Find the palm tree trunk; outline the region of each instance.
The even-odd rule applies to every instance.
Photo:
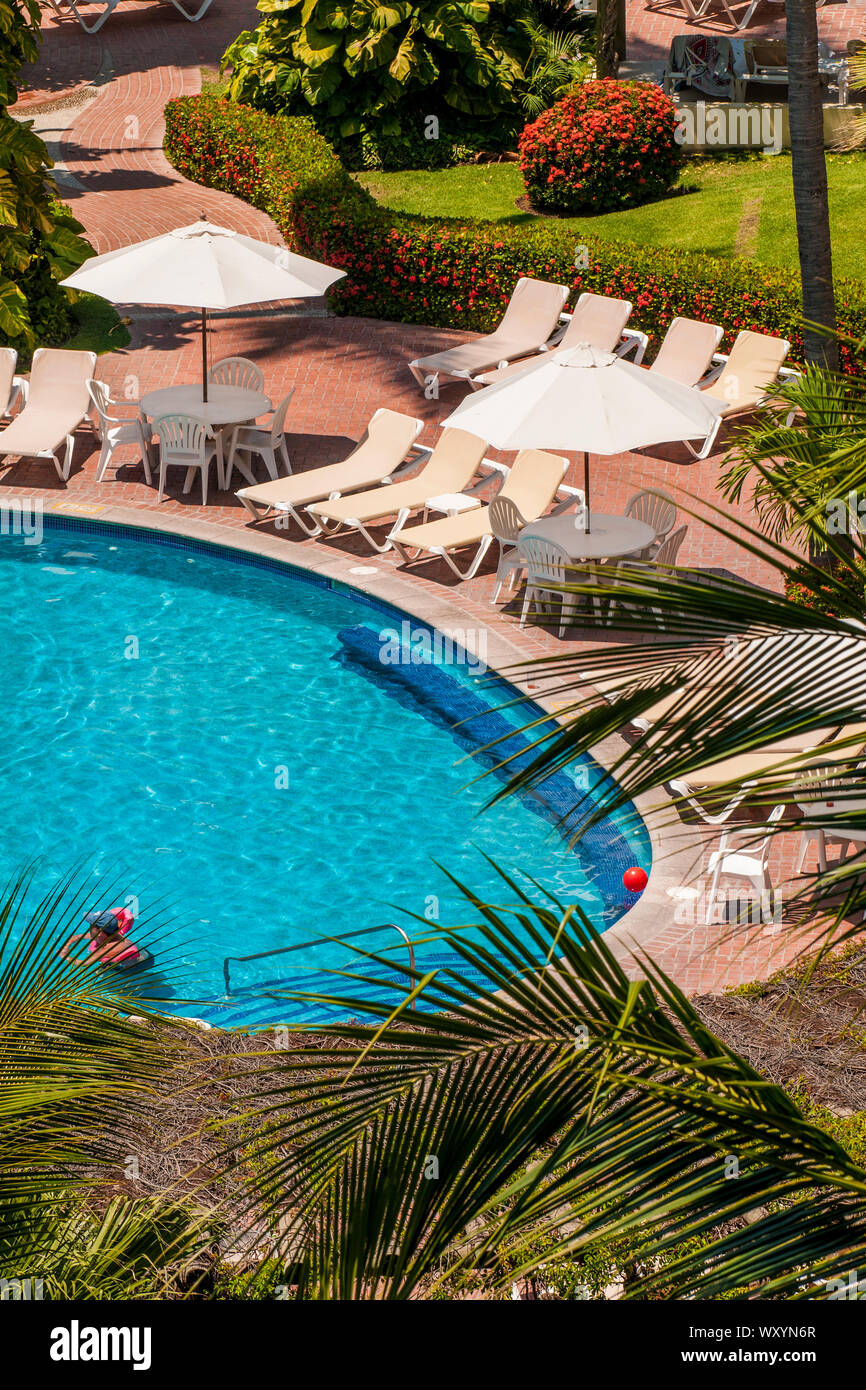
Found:
[[[838,369],[839,361],[838,341],[832,335],[836,325],[829,218],[827,172],[824,151],[822,94],[818,71],[818,32],[815,0],[786,0],[787,59],[789,75],[789,112],[794,199],[801,277],[806,362]]]
[[[619,58],[618,45],[619,13],[620,9],[619,0],[597,0],[596,39],[596,73],[599,78],[616,78]]]

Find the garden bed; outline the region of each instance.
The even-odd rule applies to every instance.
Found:
[[[802,360],[800,277],[790,269],[767,267],[759,277],[746,259],[724,260],[696,252],[611,241],[587,232],[589,221],[528,218],[520,225],[411,216],[384,209],[343,167],[332,149],[305,119],[272,116],[224,101],[204,97],[173,100],[166,107],[166,153],[186,177],[240,196],[272,217],[291,247],[347,271],[346,278],[329,295],[335,312],[489,332],[498,321],[520,275],[568,284],[574,296],[585,290],[632,300],[636,322],[656,346],[675,315],[721,324],[730,339],[742,328],[785,336],[792,344],[792,361]],[[843,332],[858,340],[866,338],[866,288],[856,280],[837,281],[838,320]],[[852,351],[843,345],[843,365],[852,368]],[[483,173],[510,172],[509,166],[487,166]]]

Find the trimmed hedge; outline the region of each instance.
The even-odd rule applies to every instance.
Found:
[[[672,318],[678,315],[719,323],[730,340],[741,327],[777,334],[792,341],[792,361],[802,360],[800,284],[796,273],[747,261],[601,240],[588,235],[577,246],[573,230],[543,219],[527,229],[461,219],[438,220],[393,213],[379,206],[345,170],[332,149],[306,119],[267,115],[212,97],[175,98],[166,107],[166,153],[176,168],[187,177],[239,196],[271,215],[291,248],[347,270],[347,278],[329,293],[334,312],[450,328],[490,331],[498,321],[520,274],[570,284],[575,294],[587,290],[632,300],[634,321],[657,346]],[[866,339],[866,288],[853,280],[838,280],[837,311],[841,330],[855,339]],[[850,370],[853,353],[843,344],[843,364]]]

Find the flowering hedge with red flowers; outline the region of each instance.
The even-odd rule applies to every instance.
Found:
[[[497,323],[520,275],[571,285],[574,297],[584,289],[633,301],[632,324],[649,334],[652,351],[675,315],[719,323],[726,331],[726,348],[741,327],[776,334],[792,341],[791,361],[802,360],[800,278],[790,270],[755,265],[752,261],[605,241],[586,235],[577,244],[573,229],[540,219],[528,228],[459,219],[432,219],[394,213],[379,206],[343,168],[330,146],[305,119],[273,116],[211,97],[173,99],[166,108],[166,151],[174,166],[190,178],[235,194],[271,215],[292,248],[346,270],[347,276],[328,295],[334,312],[449,328],[490,331]],[[836,285],[839,328],[853,337],[866,340],[866,291],[858,282],[839,280]],[[843,362],[851,368],[851,352],[843,345]]]
[[[519,141],[520,162],[530,203],[538,209],[569,213],[618,209],[638,205],[666,193],[675,181],[683,152],[675,137],[677,121],[674,103],[656,85],[603,80],[585,82],[526,127]]]

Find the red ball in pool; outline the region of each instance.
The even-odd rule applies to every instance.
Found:
[[[633,866],[626,870],[623,876],[623,885],[628,891],[636,894],[642,892],[646,886],[648,881],[648,876],[645,870],[637,866]]]

